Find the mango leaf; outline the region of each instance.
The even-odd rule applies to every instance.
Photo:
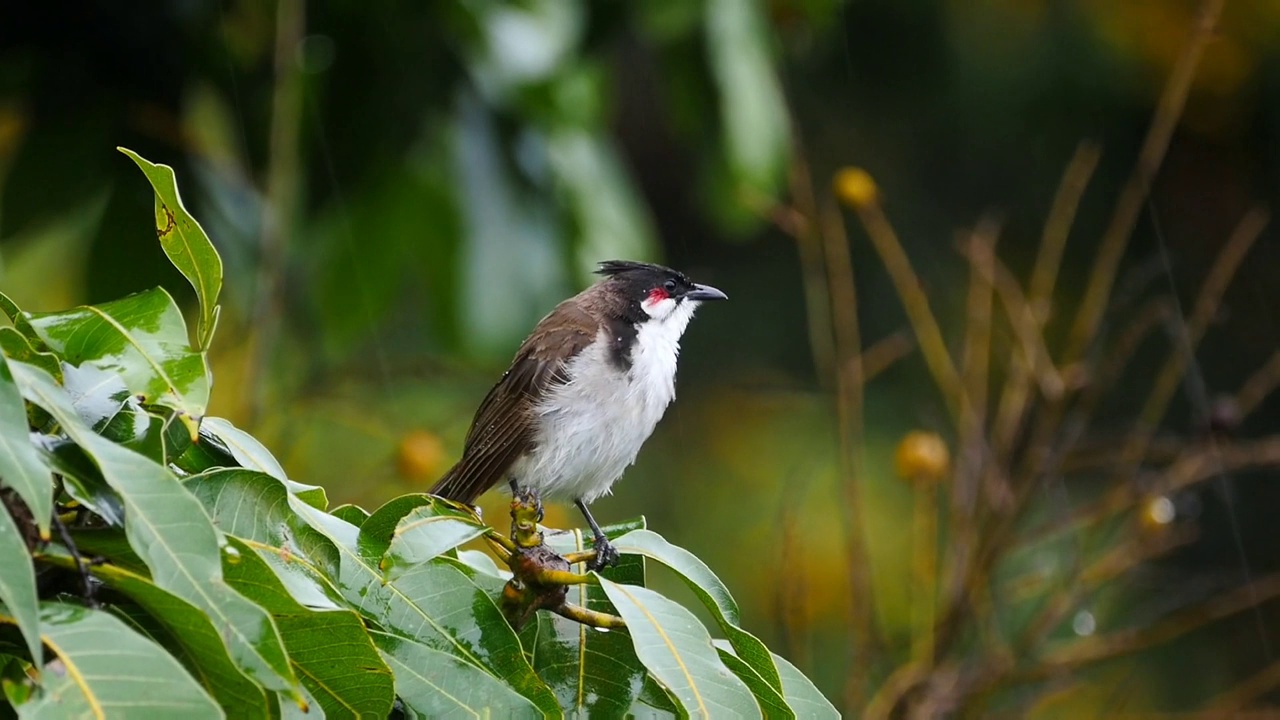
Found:
[[[3,326],[0,330],[0,352],[11,359],[39,366],[61,382],[62,378],[61,364],[55,355],[46,351],[37,350],[33,345],[32,341],[13,328]]]
[[[182,414],[194,434],[195,423],[204,415],[209,396],[210,378],[205,356],[188,348],[185,323],[173,299],[161,287],[96,306],[83,306],[62,312],[25,315],[41,339],[66,362],[76,366],[90,365],[99,370],[120,375],[130,392],[141,395],[146,402],[170,408]]]
[[[31,440],[25,403],[15,381],[7,359],[0,355],[0,481],[6,487],[12,488],[29,508],[37,524],[42,538],[48,539],[53,505],[53,482],[51,474]]]
[[[484,534],[488,528],[472,515],[433,497],[432,503],[414,508],[397,523],[390,544],[381,564],[388,579],[393,579],[410,567],[430,560]],[[374,523],[375,514],[363,525],[362,530]]]
[[[353,504],[344,504],[329,510],[330,514],[343,520],[357,527],[361,527],[370,516],[369,512],[358,506]]]
[[[417,719],[464,717],[544,717],[544,713],[528,699],[518,694],[493,676],[450,654],[407,639],[375,631],[371,633],[384,659],[395,670],[395,689],[405,706],[407,717]]]
[[[289,493],[281,480],[255,470],[231,468],[212,470],[184,480],[184,485],[203,505],[216,526],[227,534],[289,553],[296,558],[304,558],[315,565],[319,574],[336,576],[339,559],[338,550],[330,540],[309,526],[293,509],[292,504],[301,502],[297,497]]]
[[[32,343],[34,349],[42,352],[47,350],[30,324],[26,316],[15,302],[5,294],[0,291],[0,308],[10,320],[18,333]],[[38,343],[41,347],[35,347]]]
[[[476,586],[470,569],[448,558],[438,558],[414,569],[392,582],[386,582],[378,566],[367,561],[357,546],[360,528],[296,501],[293,508],[335,544],[341,555],[340,570],[334,581],[344,598],[363,615],[391,633],[451,654],[504,681],[548,714],[554,715],[560,712],[555,697],[536,675],[524,657],[519,641],[489,595]]]
[[[706,718],[723,716],[742,717],[762,717],[761,710],[749,688],[722,663],[706,630],[690,612],[678,604],[647,588],[618,584],[600,577],[600,585],[626,623],[637,656],[658,681],[662,683],[691,716]]]
[[[91,510],[103,520],[114,527],[124,527],[124,507],[119,495],[108,485],[100,470],[79,445],[69,439],[56,435],[32,434],[33,443],[49,467],[62,476],[64,491],[82,505]]]
[[[801,671],[780,655],[774,654],[773,658],[780,673],[783,685],[783,694],[789,706],[802,718],[829,719],[837,719],[842,716],[835,707]]]
[[[264,445],[251,435],[237,428],[228,420],[216,417],[206,417],[201,424],[201,438],[212,436],[241,467],[262,472],[276,478],[285,484],[288,490],[308,504],[320,510],[325,510],[328,505],[327,493],[323,487],[295,482],[289,479],[282,466]]]
[[[394,698],[392,672],[382,660],[358,614],[348,609],[314,610],[303,606],[289,592],[267,563],[248,544],[234,537],[228,537],[228,552],[224,557],[224,572],[229,584],[270,612],[281,631],[292,663],[303,684],[329,718],[386,717],[391,710]]]
[[[98,527],[84,528],[70,527],[68,531],[73,542],[83,557],[102,560],[118,568],[143,577],[149,577],[149,570],[129,544],[127,536],[122,528]]]
[[[672,544],[653,531],[639,530],[618,539],[613,545],[623,554],[633,553],[643,555],[659,562],[676,571],[716,620],[733,647],[735,654],[754,670],[760,677],[776,691],[782,692],[781,679],[772,659],[772,654],[761,641],[741,628],[739,608],[727,588],[705,563],[688,551]]]
[[[208,616],[193,605],[153,584],[147,577],[110,564],[99,564],[90,566],[90,572],[115,592],[125,595],[159,625],[167,642],[157,641],[166,646],[218,703],[230,718],[266,718],[268,703],[266,692],[236,667]],[[41,559],[66,568],[75,568],[74,560],[59,547],[57,556],[47,555]]]
[[[167,165],[151,163],[129,149],[119,146],[118,150],[133,159],[153,186],[156,194],[155,210],[156,228],[162,248],[173,264],[189,281],[197,294],[200,310],[196,349],[207,349],[214,332],[220,312],[217,302],[222,285],[223,269],[221,258],[201,226],[184,207],[179,194],[173,169]]]
[[[736,184],[765,195],[772,195],[784,173],[790,140],[787,113],[769,50],[771,39],[763,4],[736,0],[708,0],[703,4],[709,61],[720,95],[720,114],[726,146],[725,154]]]
[[[0,602],[13,616],[16,624],[36,665],[41,665],[42,653],[40,638],[39,607],[35,575],[23,535],[8,512],[0,504],[0,557],[5,559],[0,565]]]
[[[646,675],[643,689],[633,705],[628,712],[628,717],[649,720],[664,720],[682,717],[680,709],[667,690],[660,685],[651,675]]]
[[[229,587],[223,580],[217,532],[198,500],[188,492],[167,469],[92,432],[75,412],[65,391],[54,383],[50,375],[33,366],[12,362],[15,377],[28,400],[50,412],[66,434],[89,454],[109,484],[121,495],[128,520],[125,528],[131,545],[148,567],[155,584],[194,604],[209,615],[238,666],[269,689],[291,692],[297,697],[298,682],[289,665],[277,630],[267,613]]]
[[[222,710],[169,653],[152,641],[140,635],[108,613],[67,604],[45,603],[40,610],[44,641],[58,656],[44,665],[42,693],[17,708],[20,717],[30,719],[84,717],[175,718],[223,718]]]
[[[722,662],[750,688],[766,717],[770,720],[777,718],[791,720],[797,717],[796,713],[790,708],[780,692],[767,683],[748,665],[735,655],[732,647],[726,640],[712,640]]]
[[[536,620],[522,631],[521,636],[532,657],[531,662],[541,678],[549,685],[567,714],[582,717],[620,717],[626,714],[643,689],[646,673],[633,648],[631,640],[625,632],[597,630],[548,612],[538,612]],[[577,585],[568,589],[568,601],[591,610],[617,614],[601,587],[594,585]],[[621,557],[617,566],[607,569],[604,575],[614,582],[641,585],[645,581],[644,560],[639,555]],[[590,542],[579,529],[565,532],[545,532],[547,546],[562,554],[588,549]],[[623,524],[604,527],[605,535],[614,539],[644,525],[642,518]]]

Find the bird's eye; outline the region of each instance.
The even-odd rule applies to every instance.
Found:
[[[672,294],[676,289],[676,284],[673,280],[669,280],[664,283],[663,288],[668,294]]]

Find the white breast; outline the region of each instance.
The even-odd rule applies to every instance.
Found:
[[[619,369],[608,356],[609,338],[603,329],[593,344],[568,363],[570,382],[553,390],[539,405],[540,424],[535,449],[516,463],[510,472],[520,484],[538,489],[548,499],[591,501],[609,492],[612,484],[634,460],[675,395],[675,375],[680,338],[693,313],[696,303],[684,303],[663,319],[641,323],[633,347],[629,369]]]

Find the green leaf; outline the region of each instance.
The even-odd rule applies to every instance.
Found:
[[[158,587],[144,576],[112,565],[101,564],[90,566],[90,572],[112,590],[128,597],[161,626],[171,643],[166,643],[191,674],[207,690],[231,718],[266,718],[268,702],[265,691],[242,673],[231,659],[217,631],[206,614],[190,603]],[[75,568],[70,555],[60,554],[56,557],[43,558],[66,568]]]
[[[210,378],[205,356],[188,348],[185,324],[173,299],[161,287],[97,306],[82,306],[68,311],[26,315],[41,339],[66,362],[81,367],[86,363],[99,370],[119,375],[130,392],[142,395],[146,402],[170,408],[183,414],[192,425],[204,415],[209,396]]]
[[[56,356],[49,352],[38,350],[33,346],[32,341],[13,328],[4,326],[0,331],[0,350],[3,354],[11,359],[39,366],[61,382],[62,378],[61,364]]]
[[[199,224],[184,207],[178,190],[174,170],[167,165],[151,163],[131,150],[121,147],[117,149],[134,160],[152,185],[156,193],[155,214],[157,233],[164,251],[174,265],[187,279],[195,290],[200,306],[200,319],[197,336],[196,349],[207,349],[215,329],[220,311],[217,301],[222,286],[223,268],[220,256]]]
[[[17,626],[26,644],[27,650],[38,666],[42,659],[40,639],[39,607],[35,575],[28,548],[17,525],[4,507],[0,504],[0,558],[5,558],[0,564],[0,601],[13,615]]]
[[[431,503],[415,508],[405,515],[397,524],[388,549],[381,564],[388,579],[392,579],[411,567],[430,560],[484,534],[488,528],[476,520],[474,516],[433,497]],[[368,527],[374,522],[375,514],[363,527]]]
[[[387,585],[390,591],[410,600],[411,606],[392,607],[382,623],[385,629],[455,655],[492,673],[547,712],[553,712],[559,707],[554,695],[536,674],[526,658],[519,639],[490,595],[473,581],[476,571],[451,558],[441,557],[414,567]]]
[[[185,487],[203,504],[213,522],[224,533],[296,556],[314,564],[317,572],[332,577],[338,573],[338,548],[321,533],[310,527],[294,510],[292,503],[301,503],[279,480],[256,470],[226,468],[208,471],[182,481]]]
[[[85,528],[71,527],[68,531],[74,544],[82,556],[102,560],[120,569],[145,577],[149,577],[149,570],[129,544],[128,539],[124,531],[120,528],[102,527]]]
[[[821,719],[829,718],[838,720],[841,716],[835,707],[801,671],[780,655],[774,654],[773,657],[782,679],[784,697],[789,705],[799,717]]]
[[[370,516],[369,512],[358,506],[353,504],[344,504],[329,510],[330,514],[343,520],[357,527],[361,527]]]
[[[61,435],[33,435],[33,442],[49,467],[62,476],[64,491],[78,502],[95,513],[99,518],[114,527],[124,527],[124,508],[120,497],[107,483],[100,470],[79,445]]]
[[[725,641],[713,640],[721,661],[750,688],[766,717],[770,720],[777,718],[791,720],[797,717],[778,690],[766,683],[754,669],[736,656],[731,645]]]
[[[83,717],[176,718],[223,718],[220,708],[169,653],[152,641],[138,634],[110,614],[73,605],[45,603],[41,611],[44,641],[58,656],[44,665],[43,690],[35,699],[17,707],[20,717],[30,719]]]
[[[646,673],[632,646],[631,640],[625,632],[596,630],[549,612],[538,612],[535,622],[525,627],[521,634],[535,670],[551,688],[568,714],[583,717],[619,717],[625,715],[643,689]],[[604,592],[598,585],[577,585],[568,589],[568,601],[591,610],[617,614]],[[643,557],[635,555],[621,557],[617,566],[607,569],[603,574],[614,582],[643,585],[645,578]],[[563,554],[587,549],[591,545],[580,530],[545,533],[545,543],[557,552]],[[621,525],[607,526],[603,529],[607,536],[614,539],[644,525],[642,519]]]
[[[772,659],[772,654],[761,641],[741,628],[739,608],[727,588],[705,563],[688,551],[672,544],[652,531],[640,530],[619,538],[613,545],[623,554],[633,553],[643,555],[659,562],[676,571],[702,603],[709,610],[732,645],[736,655],[746,663],[777,692],[782,690],[781,679]]]
[[[395,691],[405,705],[407,717],[417,719],[491,717],[526,717],[535,718],[548,716],[529,700],[513,691],[499,680],[451,654],[434,649],[423,644],[380,632],[372,632],[372,636],[386,661],[395,671]]]
[[[644,686],[638,698],[628,712],[628,716],[638,719],[654,720],[681,717],[681,712],[675,701],[667,691],[650,675],[646,675]]]
[[[281,480],[254,470],[231,468],[212,470],[184,480],[184,485],[203,505],[216,526],[227,534],[286,552],[314,563],[319,573],[332,577],[337,575],[339,556],[337,548],[327,537],[313,529],[298,514],[295,506],[305,505],[300,499],[288,492]]]
[[[687,609],[655,592],[642,587],[621,585],[600,577],[600,584],[626,623],[636,654],[649,670],[671,693],[691,716],[706,718],[723,716],[744,717],[761,717],[761,710],[749,688],[722,663],[707,631]]]
[[[31,326],[26,316],[15,302],[5,294],[0,291],[0,308],[14,325],[18,333],[32,343],[42,343],[39,337]],[[44,347],[34,349],[44,351]]]
[[[763,3],[734,0],[706,0],[704,11],[709,61],[720,96],[720,116],[726,145],[725,154],[736,183],[763,195],[772,195],[783,176],[790,142],[787,112],[769,50],[772,35],[769,31]]]
[[[51,474],[31,440],[25,404],[15,381],[7,359],[0,355],[0,479],[6,487],[12,488],[30,509],[43,539],[48,539],[53,503],[53,483]]]
[[[269,611],[279,627],[292,663],[303,684],[330,718],[386,717],[391,710],[394,698],[392,672],[382,660],[358,615],[347,609],[314,610],[303,606],[289,591],[265,560],[243,541],[231,536],[223,568],[228,581],[237,590]]]
[[[119,493],[126,510],[126,531],[132,546],[148,567],[155,583],[207,612],[239,667],[270,689],[296,693],[299,684],[290,667],[277,630],[267,613],[231,589],[223,580],[217,531],[197,499],[184,489],[175,476],[165,468],[92,432],[79,418],[65,392],[43,371],[31,365],[12,363],[14,375],[28,400],[48,411],[62,427],[63,431],[89,454],[109,484]]]
[[[311,506],[324,511],[329,504],[324,487],[298,483],[289,479],[282,466],[264,445],[251,435],[237,428],[228,420],[217,417],[206,417],[201,424],[201,437],[212,435],[235,461],[241,467],[262,472],[276,478],[285,484],[289,491]]]
[[[449,558],[438,558],[411,570],[393,582],[387,583],[377,565],[367,560],[357,547],[360,530],[353,525],[298,502],[293,506],[312,527],[321,532],[333,542],[341,554],[340,570],[334,581],[344,598],[363,615],[393,634],[417,641],[460,658],[503,680],[548,714],[559,713],[555,697],[538,678],[524,657],[519,641],[490,596],[473,583],[473,570]]]

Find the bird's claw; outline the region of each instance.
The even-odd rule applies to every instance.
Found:
[[[595,555],[587,564],[588,570],[599,571],[607,567],[611,567],[617,564],[619,559],[619,554],[606,537],[602,536],[595,537],[594,546]]]

